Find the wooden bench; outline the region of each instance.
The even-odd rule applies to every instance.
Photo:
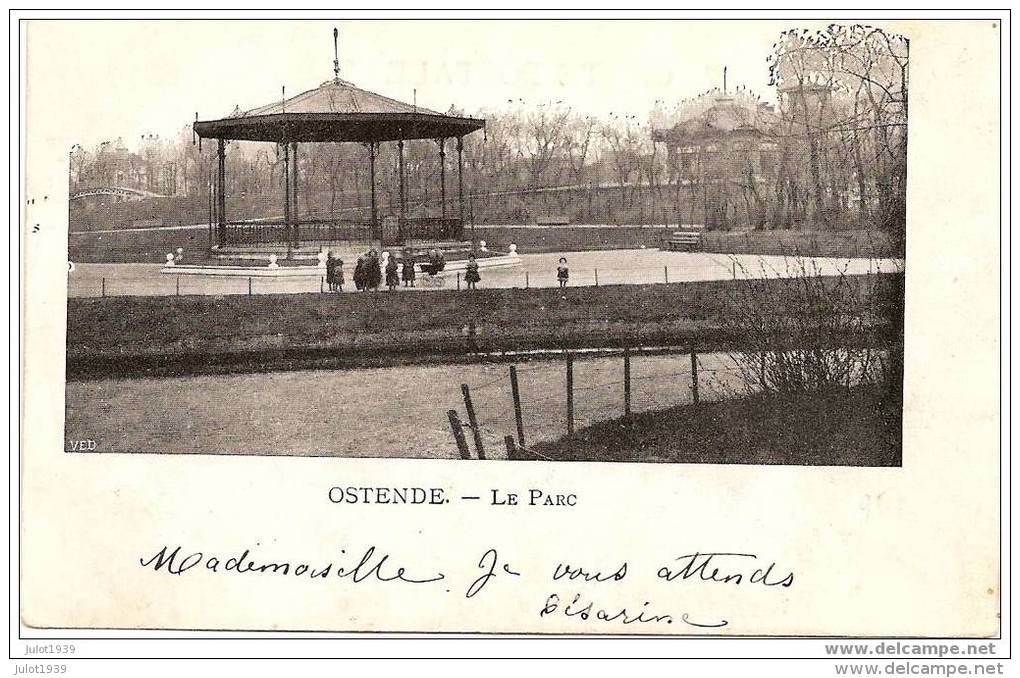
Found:
[[[536,217],[536,225],[543,226],[570,225],[570,218],[563,215],[545,215]]]
[[[688,251],[701,250],[703,243],[701,231],[675,231],[665,243],[665,249],[672,251]]]

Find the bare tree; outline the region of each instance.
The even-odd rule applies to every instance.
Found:
[[[588,165],[596,151],[596,143],[598,124],[597,119],[591,116],[582,116],[575,113],[568,122],[565,137],[564,149],[570,169],[573,184],[579,190],[583,190],[587,198],[588,212],[591,213],[594,192],[591,180],[586,180]]]
[[[522,152],[527,161],[530,174],[529,179],[531,187],[541,187],[546,174],[565,145],[567,125],[571,115],[570,109],[557,104],[538,104],[536,108],[526,114],[523,121]]]
[[[608,146],[620,191],[625,205],[633,205],[633,191],[628,191],[633,175],[640,167],[640,155],[646,140],[643,131],[639,129],[636,116],[632,115],[621,116],[611,114],[610,118],[601,125],[601,133]]]
[[[904,233],[905,205],[909,46],[908,39],[870,26],[833,24],[823,31],[788,30],[781,37],[770,60],[771,80],[784,93],[783,112],[792,138],[800,132],[807,139],[807,167],[816,211],[826,223],[834,220],[826,211],[829,201],[838,209],[855,202],[861,222],[874,219],[878,226],[898,235]]]

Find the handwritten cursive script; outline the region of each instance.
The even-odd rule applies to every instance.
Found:
[[[772,562],[762,569],[756,562],[758,557],[754,554],[722,552],[696,552],[677,557],[678,566],[662,566],[656,574],[661,579],[671,582],[675,580],[685,581],[692,578],[698,581],[740,585],[746,583],[771,587],[778,586],[786,588],[792,586],[794,579],[792,571],[782,575],[775,573],[776,563]]]
[[[147,559],[139,558],[141,566],[179,576],[196,567],[202,566],[205,570],[215,573],[248,574],[270,574],[289,575],[311,579],[344,578],[358,584],[368,579],[384,582],[396,581],[414,584],[426,584],[444,579],[444,574],[438,573],[423,576],[410,574],[405,567],[392,565],[388,554],[377,554],[375,546],[369,546],[352,567],[350,561],[345,565],[338,562],[321,563],[317,565],[289,560],[260,563],[251,557],[251,549],[246,549],[239,555],[224,559],[220,556],[195,551],[182,556],[182,546],[177,546],[170,552],[167,545]],[[346,549],[340,549],[340,555],[343,560],[347,555]]]
[[[663,582],[667,584],[753,586],[788,588],[794,584],[794,573],[751,553],[716,551],[696,551],[680,556],[657,568],[625,560],[614,560],[595,565],[569,560],[558,561],[550,570],[540,566],[530,570],[532,577],[569,590],[544,591],[544,604],[537,608],[539,618],[565,618],[578,623],[633,625],[671,625],[677,623],[701,629],[715,629],[728,626],[730,621],[703,611],[692,613],[665,609],[676,604],[674,588],[662,586],[663,599],[627,601],[627,581],[634,578]],[[333,579],[359,584],[366,581],[403,584],[427,585],[450,579],[446,574],[417,563],[400,564],[391,555],[372,546],[362,549],[339,549],[331,560],[314,563],[293,558],[266,560],[255,554],[262,546],[258,543],[229,556],[165,545],[151,554],[137,559],[141,567],[174,578],[196,570],[218,575],[281,576],[315,580]],[[465,599],[475,599],[491,588],[514,591],[515,582],[527,578],[527,573],[495,548],[489,548],[450,581],[446,581],[440,590],[448,593],[459,590]],[[452,584],[459,579],[463,582],[458,590]]]

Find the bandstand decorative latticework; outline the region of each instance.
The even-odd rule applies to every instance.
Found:
[[[217,139],[218,147],[212,218],[215,244],[220,248],[233,245],[285,245],[297,247],[304,243],[370,240],[396,246],[411,241],[462,241],[465,221],[463,166],[464,136],[485,127],[484,119],[446,115],[364,90],[340,78],[338,62],[334,60],[334,78],[307,92],[228,117],[194,122],[194,131],[199,137]],[[370,219],[301,219],[297,208],[300,143],[362,143],[368,159],[370,183]],[[282,150],[283,167],[283,219],[230,220],[226,207],[226,142],[233,140],[277,143]],[[409,140],[435,140],[439,149],[441,209],[439,215],[409,217],[404,145]],[[395,143],[397,148],[399,187],[398,216],[394,219],[380,219],[376,175],[376,163],[381,143]],[[447,201],[446,153],[451,140],[457,155],[457,199],[454,213]]]

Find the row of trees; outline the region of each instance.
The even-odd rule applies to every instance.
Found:
[[[650,140],[649,125],[633,116],[612,116],[602,119],[582,114],[561,103],[530,106],[521,101],[498,109],[474,113],[486,119],[485,131],[466,136],[463,153],[465,194],[482,198],[552,189],[591,193],[607,187],[622,187],[626,192],[658,175],[659,155]],[[125,186],[170,196],[186,195],[206,199],[215,166],[215,143],[195,144],[190,129],[185,127],[176,138],[154,141],[145,138],[140,152],[128,152],[122,142],[104,143],[93,149],[75,148],[71,155],[71,192],[98,186]],[[344,217],[357,207],[366,207],[369,190],[368,148],[361,144],[299,144],[299,206],[303,215]],[[282,201],[283,149],[271,143],[232,142],[227,145],[227,200],[248,216],[265,216],[262,211],[279,211]],[[409,206],[413,211],[436,211],[441,192],[439,144],[433,140],[406,142],[404,163]],[[377,189],[383,206],[395,207],[399,201],[398,156],[395,142],[379,145],[377,161]],[[455,209],[457,183],[455,139],[446,141],[446,178],[449,209]],[[590,208],[596,200],[591,194],[586,198]]]
[[[201,179],[202,155],[193,147],[190,128],[184,126],[175,137],[163,138],[156,134],[141,135],[135,149],[131,150],[123,138],[103,142],[90,149],[75,144],[69,155],[69,184],[71,192],[96,187],[120,187],[136,189],[159,195],[170,196],[186,195],[206,188]]]
[[[673,146],[667,164],[678,212],[712,226],[742,223],[761,228],[808,226],[826,229],[877,227],[900,237],[904,233],[906,209],[908,78],[908,40],[871,27],[832,25],[820,33],[798,30],[783,32],[768,59],[771,83],[777,88],[778,112],[744,91],[726,95],[727,114],[718,116],[717,103],[721,98],[712,94],[687,104],[705,125],[681,124],[677,134],[670,135]],[[736,130],[719,134],[705,128],[733,126]]]
[[[657,110],[646,121],[632,115],[590,116],[562,102],[536,103],[511,99],[497,109],[474,112],[487,120],[485,131],[464,138],[464,186],[476,221],[519,221],[556,209],[578,222],[656,220],[779,228],[802,223],[833,228],[868,224],[901,231],[905,220],[908,40],[868,26],[832,26],[822,32],[790,31],[782,34],[768,60],[771,81],[780,104],[765,126],[769,143],[750,147],[732,143],[721,150],[710,139],[698,146],[695,162],[681,165],[681,156],[652,141],[652,127],[663,124]],[[173,140],[143,139],[139,153],[126,153],[116,144],[71,154],[71,189],[131,180],[129,186],[167,195],[184,195],[206,201],[215,165],[214,144],[196,145],[188,126]],[[303,144],[299,146],[299,208],[302,215],[335,218],[365,214],[369,193],[368,149],[359,144]],[[283,156],[276,145],[243,142],[228,144],[227,195],[231,214],[237,217],[267,216],[281,212]],[[435,141],[413,141],[404,145],[409,207],[413,213],[436,213],[441,209],[439,147]],[[377,189],[383,213],[394,213],[400,197],[396,144],[381,144],[377,161]],[[455,140],[447,140],[447,213],[455,213],[457,184]],[[698,116],[713,105],[714,93],[681,108]]]
[[[777,203],[784,187],[795,186],[809,198],[809,211],[814,221],[831,226],[839,223],[842,214],[856,213],[862,222],[873,223],[891,232],[904,231],[906,207],[908,89],[909,40],[872,27],[831,25],[822,32],[790,31],[783,34],[769,60],[771,81],[781,92],[779,137],[790,141],[780,145],[784,153],[777,177]]]

